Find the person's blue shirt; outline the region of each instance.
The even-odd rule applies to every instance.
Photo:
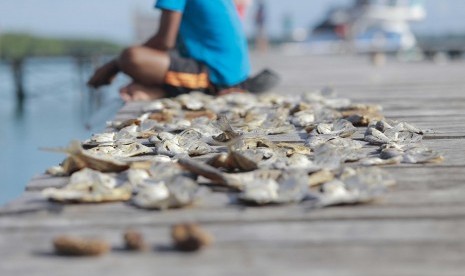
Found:
[[[240,83],[248,78],[250,71],[250,63],[248,54],[247,43],[238,14],[234,5],[233,0],[157,0],[156,4],[156,8],[167,10],[175,11],[183,13],[182,21],[180,26],[178,48],[183,56],[195,59],[207,65],[209,69],[210,80],[213,84],[223,86],[232,86]]]

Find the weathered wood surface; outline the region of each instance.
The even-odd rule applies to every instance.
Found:
[[[63,206],[42,201],[39,190],[49,187],[60,187],[66,183],[67,178],[34,177],[23,196],[0,209],[0,275],[80,275],[85,274],[134,275],[176,275],[189,273],[195,275],[249,275],[253,273],[271,275],[464,275],[465,265],[465,157],[465,63],[453,63],[441,66],[428,63],[416,63],[406,64],[394,61],[381,68],[373,68],[364,57],[325,57],[289,56],[273,53],[269,55],[253,57],[256,69],[268,66],[282,73],[283,83],[275,92],[290,95],[311,91],[328,85],[333,87],[339,95],[361,103],[376,103],[383,106],[385,114],[390,118],[412,123],[421,128],[435,130],[425,136],[424,144],[443,153],[446,159],[443,164],[390,166],[385,168],[395,176],[399,184],[381,201],[370,205],[314,209],[309,205],[258,208],[237,206],[233,198],[220,193],[206,193],[201,195],[196,206],[189,209],[161,212],[140,210],[124,203]],[[111,254],[97,259],[72,259],[53,256],[50,241],[57,234],[67,234],[104,237],[115,247]],[[181,221],[198,221],[215,236],[216,241],[213,247],[199,254],[189,255],[172,252],[169,247],[169,226]],[[130,254],[119,250],[122,231],[129,227],[140,229],[153,246],[153,250],[140,254]],[[133,103],[124,107],[115,119],[131,118],[142,111],[143,103]],[[275,137],[294,142],[304,137]]]

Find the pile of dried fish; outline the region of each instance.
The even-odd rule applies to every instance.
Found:
[[[353,104],[350,100],[339,98],[332,94],[318,93],[306,93],[298,97],[272,95],[232,94],[216,97],[194,92],[174,98],[157,100],[145,106],[143,115],[123,121],[110,122],[105,133],[96,134],[83,143],[73,142],[68,149],[59,149],[69,156],[61,165],[47,170],[50,175],[71,176],[67,186],[57,189],[47,189],[43,193],[48,199],[61,202],[73,202],[90,203],[113,201],[129,201],[138,208],[155,209],[180,208],[196,204],[201,186],[235,195],[238,203],[258,205],[299,203],[306,201],[320,207],[335,205],[366,203],[379,198],[394,182],[393,178],[382,170],[371,166],[407,163],[411,164],[441,162],[443,158],[440,154],[423,146],[421,142],[425,132],[407,123],[386,120],[381,113],[381,107],[375,105]]]

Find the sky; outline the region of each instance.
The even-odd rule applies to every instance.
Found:
[[[134,37],[132,21],[132,14],[136,9],[151,14],[157,14],[153,8],[154,0],[42,0],[0,0],[0,32],[13,31],[24,31],[53,36],[102,38],[130,44]],[[330,6],[335,5],[342,5],[353,2],[350,0],[267,0],[269,7],[269,31],[274,35],[279,35],[281,31],[281,21],[285,13],[293,14],[294,26],[307,28],[317,23],[323,17]],[[414,24],[413,28],[416,32],[423,33],[438,34],[446,32],[453,33],[465,33],[465,22],[462,18],[465,11],[465,0],[425,0],[428,16],[424,22]],[[250,33],[253,15],[249,13],[245,25],[246,31]]]

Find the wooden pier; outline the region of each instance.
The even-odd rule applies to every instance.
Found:
[[[40,198],[40,189],[66,184],[66,178],[36,177],[29,183],[23,196],[0,209],[0,275],[214,275],[432,275],[465,275],[465,61],[439,65],[427,62],[407,63],[389,61],[385,67],[373,67],[365,57],[336,57],[288,56],[272,52],[268,54],[254,56],[254,66],[258,69],[266,66],[282,73],[283,83],[275,92],[290,95],[329,86],[335,88],[339,95],[361,103],[376,103],[382,105],[386,117],[411,123],[421,128],[432,129],[436,132],[425,135],[424,144],[444,154],[445,160],[442,164],[389,166],[385,168],[395,176],[399,184],[377,204],[339,207],[311,210],[302,206],[267,207],[261,208],[230,206],[226,195],[219,194],[195,208],[160,212],[139,210],[122,203],[98,205],[62,205],[49,203]],[[53,255],[51,239],[60,234],[103,237],[116,248],[108,255],[98,258],[66,258]],[[213,246],[197,254],[182,254],[169,250],[169,229],[172,224],[187,221],[198,222],[216,238]],[[129,227],[140,230],[154,248],[146,253],[128,253],[118,249],[122,244],[122,232]],[[140,108],[138,103],[125,106],[116,117],[123,118],[135,115]]]

